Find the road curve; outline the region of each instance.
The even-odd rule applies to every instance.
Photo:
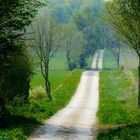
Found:
[[[99,83],[99,70],[97,69],[102,69],[103,50],[98,50],[95,54],[92,65],[92,69],[83,73],[80,81],[79,85],[75,94],[68,105],[63,109],[60,111],[55,115],[48,120],[46,120],[45,124],[42,126],[30,136],[29,140],[92,140],[96,139],[96,113],[98,109],[99,89],[98,91]]]

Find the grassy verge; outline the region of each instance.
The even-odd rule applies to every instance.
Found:
[[[37,126],[41,125],[43,120],[48,118],[54,114],[59,110],[63,108],[69,101],[75,92],[76,89],[80,79],[82,71],[80,70],[75,70],[77,71],[73,71],[71,75],[69,75],[55,91],[52,95],[53,99],[53,102],[48,102],[47,99],[38,98],[38,100],[33,99],[35,98],[30,98],[29,103],[21,107],[14,107],[8,106],[8,108],[9,114],[0,120],[1,124],[0,125],[1,130],[0,131],[0,140],[23,140],[27,139],[27,137]]]
[[[99,130],[98,139],[101,140],[139,140],[140,138],[140,110],[138,110],[137,105],[137,90],[136,90],[134,85],[132,82],[125,73],[124,71],[118,70],[114,70],[110,71],[102,71],[100,75],[100,101],[99,110],[97,114],[98,118],[99,118],[99,122],[104,129]],[[120,126],[115,128],[114,127],[115,125]]]
[[[136,69],[132,69],[132,74],[133,72],[134,77],[136,80],[137,82],[138,80],[138,68],[134,68]]]

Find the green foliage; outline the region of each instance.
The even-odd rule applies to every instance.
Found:
[[[96,50],[102,48],[103,48],[104,44],[103,46],[104,30],[102,20],[100,14],[104,7],[104,2],[102,1],[94,1],[94,0],[87,3],[86,6],[84,5],[77,11],[75,13],[72,18],[73,21],[77,26],[80,31],[83,32],[85,38],[87,42],[85,46],[84,47],[85,50],[81,56],[81,60],[80,63],[81,67],[85,65],[86,65],[85,60],[85,58],[91,56],[89,55],[93,55]]]
[[[129,42],[129,46],[133,48],[137,54],[139,56],[140,56],[139,43],[140,45],[139,39],[140,41],[139,31],[140,15],[139,8],[140,10],[140,5],[139,0],[113,0],[115,1],[110,1],[106,3],[107,17],[106,15],[107,21],[121,36],[122,38],[122,40]],[[125,39],[125,40],[123,39],[124,37]]]
[[[4,106],[7,101],[11,100],[16,96],[25,96],[24,100],[25,99],[27,99],[29,92],[29,84],[31,72],[30,64],[28,62],[28,58],[25,54],[24,52],[25,50],[23,41],[21,38],[22,35],[25,34],[26,30],[26,26],[28,26],[31,22],[35,16],[39,7],[43,5],[42,1],[36,0],[37,1],[31,0],[4,0],[6,1],[1,0],[0,3],[0,55],[0,105],[0,113],[5,109]]]
[[[50,101],[52,101],[51,92],[51,84],[49,78],[49,65],[50,61],[55,54],[58,49],[60,48],[62,35],[62,29],[60,25],[56,23],[56,22],[54,19],[46,17],[47,18],[43,17],[45,18],[41,18],[32,24],[32,34],[31,36],[32,40],[31,44],[35,53],[36,56],[39,61],[39,66],[43,77],[45,81],[45,84],[46,92]]]
[[[85,41],[83,33],[79,31],[76,25],[72,23],[67,24],[63,25],[63,42],[62,42],[64,50],[65,50],[67,59],[68,66],[69,70],[72,70],[78,67],[79,67],[80,56],[82,55],[84,51],[84,47],[86,43],[86,39]]]
[[[3,68],[0,72],[0,79],[1,77],[0,84],[0,98],[2,98],[3,99],[5,103],[13,100],[13,98],[15,98],[14,100],[16,104],[16,99],[22,97],[23,101],[27,100],[29,93],[29,89],[30,77],[32,73],[32,68],[31,68],[29,60],[26,54],[25,50],[20,50],[20,54],[19,52],[14,53],[13,55],[6,59],[5,63],[2,66],[1,64],[1,68]]]
[[[112,128],[108,129],[106,127],[106,130],[99,133],[98,139],[103,139],[108,140],[112,139],[113,140],[120,140],[127,139],[138,140],[140,137],[139,133],[140,127],[139,122],[140,124],[140,117],[139,119],[140,114],[140,110],[137,108],[136,104],[137,100],[137,96],[134,84],[130,79],[124,72],[124,71],[119,70],[115,70],[113,71],[102,71],[100,77],[100,101],[99,110],[97,114],[99,119],[100,124],[117,125],[124,125],[112,130],[110,129]]]
[[[73,95],[76,89],[80,79],[82,71],[80,70],[76,70],[72,72],[72,74],[67,77],[62,83],[60,87],[58,87],[52,95],[54,100],[52,101],[54,102],[49,102],[45,99],[39,100],[35,100],[34,98],[30,98],[30,99],[29,103],[21,107],[19,105],[18,107],[8,106],[8,110],[10,114],[11,115],[7,115],[7,117],[3,118],[2,117],[0,121],[1,123],[0,127],[5,128],[0,130],[0,136],[0,140],[4,140],[1,137],[2,136],[6,136],[10,137],[11,140],[20,139],[25,140],[30,133],[40,124],[41,124],[43,120],[48,118],[54,114],[59,110],[63,108],[69,101]],[[8,124],[7,122],[8,120]]]
[[[4,34],[6,38],[9,37],[16,37],[16,35],[20,33],[19,31],[21,31],[26,28],[26,26],[30,25],[30,24],[35,16],[37,12],[39,7],[43,5],[43,3],[39,0],[17,0],[6,0],[4,1],[0,1],[0,7],[1,11],[0,12],[0,26],[1,36],[4,36],[1,34]],[[16,33],[17,30],[18,32]]]
[[[74,12],[80,8],[80,4],[81,6],[83,2],[80,0],[81,1],[77,0],[51,0],[48,5],[47,9],[46,9],[51,17],[53,17],[57,22],[61,24],[65,23],[69,23],[71,20],[72,15],[73,17]],[[45,14],[45,11],[44,12]]]

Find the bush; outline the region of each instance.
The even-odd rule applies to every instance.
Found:
[[[29,95],[29,87],[30,79],[32,72],[31,66],[29,62],[29,60],[26,54],[25,49],[26,48],[20,47],[14,53],[10,53],[7,57],[3,59],[2,63],[0,66],[1,70],[0,77],[0,98],[2,103],[3,101],[3,105],[1,106],[4,106],[4,104],[11,102],[13,99],[14,98],[18,96],[18,97],[22,97],[22,99],[26,102]]]
[[[45,98],[47,98],[47,94],[46,93],[45,88],[42,87],[42,86],[38,86],[40,87],[37,87],[31,90],[30,93],[31,91],[30,97],[36,99],[37,100],[41,100]]]

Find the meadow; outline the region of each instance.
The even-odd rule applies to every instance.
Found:
[[[137,102],[137,68],[136,70],[137,64],[137,60],[135,55],[129,55],[130,53],[129,51],[121,53],[121,64],[123,64],[124,68],[123,70],[116,67],[116,63],[115,61],[108,51],[105,51],[104,59],[103,63],[104,69],[100,74],[100,101],[99,110],[97,114],[99,122],[99,128],[98,139],[101,140],[139,140],[140,138],[140,110],[138,109]],[[133,70],[132,68],[132,64],[133,62]],[[132,59],[132,63],[131,62]]]

